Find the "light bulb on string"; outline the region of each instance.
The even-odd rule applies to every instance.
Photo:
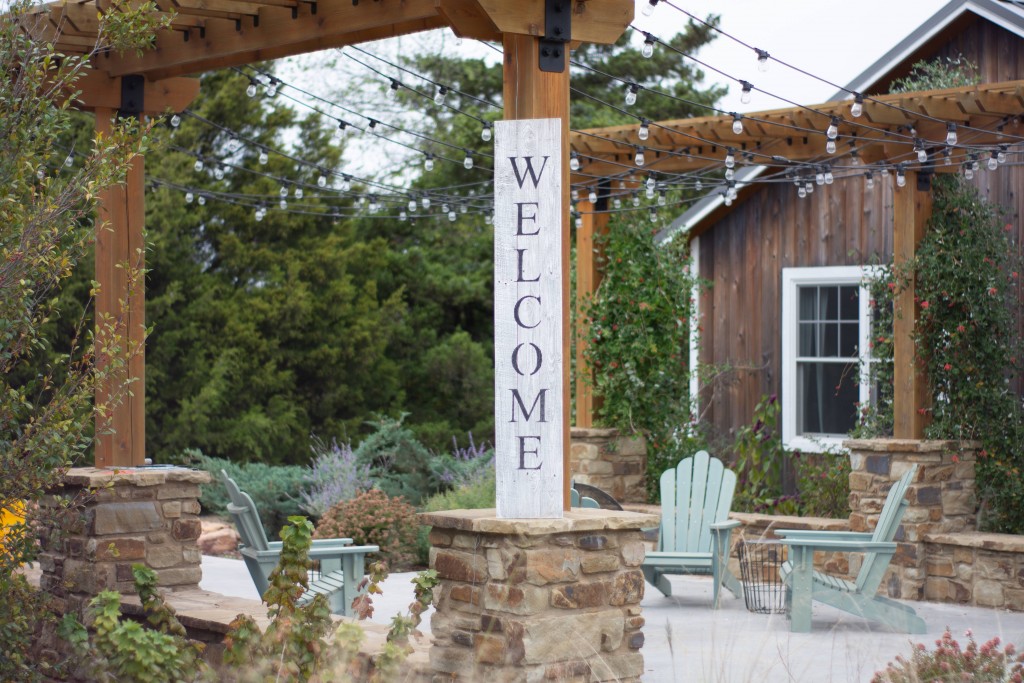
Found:
[[[66,168],[70,168],[74,165],[74,161],[75,155],[73,151],[68,154],[68,155],[64,161],[64,165]]]
[[[644,166],[646,158],[645,157],[645,147],[638,147],[634,157],[634,161],[636,166],[640,167]]]
[[[380,205],[377,199],[376,195],[371,195],[368,208],[370,212],[374,214],[378,212]]]
[[[974,171],[971,163],[965,163],[964,166],[964,177],[968,180],[972,180],[974,176]]]
[[[729,180],[733,180],[735,176],[735,170],[732,168],[727,168],[725,172],[725,176],[724,176],[727,181]]]
[[[906,184],[906,177],[904,169],[901,163],[901,165],[897,167],[896,180],[897,186],[903,188]]]
[[[797,188],[797,193],[799,198],[804,198],[807,196],[807,192],[802,184]]]
[[[914,151],[915,151],[917,155],[917,159],[919,163],[926,163],[928,159],[928,154],[925,148],[924,149],[923,141],[919,139],[915,139],[914,143],[915,147]]]
[[[392,100],[396,99],[399,87],[399,84],[397,80],[391,79],[389,87],[385,94],[388,99]]]
[[[632,197],[632,203],[634,207],[639,207],[641,202],[640,197],[638,192],[633,192]]]
[[[429,209],[431,205],[431,199],[428,194],[424,194],[421,199],[421,206],[425,209]]]
[[[724,202],[725,206],[729,207],[733,204],[733,200],[734,201],[732,197],[728,195],[726,195]]]
[[[1003,164],[1007,161],[1006,146],[1004,145],[1000,145],[996,156],[999,164]]]
[[[825,184],[825,175],[823,171],[819,169],[815,175],[815,183],[820,186]]]
[[[191,204],[194,200],[194,196],[193,192],[189,191],[185,193],[185,202],[189,204]]]
[[[874,179],[874,175],[871,171],[864,174],[866,179],[865,181],[865,185],[867,189],[873,189],[875,183]]]
[[[467,150],[465,152],[465,156],[463,161],[463,165],[465,169],[469,170],[473,168],[474,163],[471,151]]]
[[[642,11],[643,16],[651,16],[659,1],[660,0],[648,0],[647,4],[643,6]]]
[[[251,78],[249,84],[246,89],[246,93],[248,97],[253,98],[257,95],[258,91],[258,87],[256,81]]]
[[[979,160],[977,155],[972,155],[971,160],[971,170],[977,172],[980,168]]]
[[[459,212],[465,215],[468,211],[468,207],[466,204],[462,203],[459,206]]]
[[[649,172],[645,181],[645,188],[652,190],[656,187],[656,180],[654,172]]]
[[[205,195],[201,194],[200,194],[197,200],[197,203],[202,206],[206,204],[206,199]]]
[[[450,210],[450,206],[447,202],[443,202],[445,203],[442,203],[441,208],[442,213],[448,213]]]
[[[597,203],[598,197],[597,193],[595,189],[591,189],[588,195],[588,200],[592,205]]]
[[[492,127],[490,122],[484,122],[483,126],[481,130],[481,137],[482,141],[487,142],[491,140],[492,136]]]
[[[258,207],[255,211],[254,217],[257,222],[262,221],[265,215],[265,211],[262,207]]]
[[[269,83],[266,87],[266,95],[268,98],[272,98],[276,96],[278,88],[279,82],[276,78],[271,78]]]
[[[943,151],[944,165],[952,165],[952,147],[946,147]]]
[[[194,163],[194,170],[197,172],[201,172],[204,168],[204,163],[202,159],[198,157]]]
[[[651,221],[653,222],[657,221],[658,215],[657,209],[653,207],[650,209],[649,216]]]
[[[811,181],[807,181],[804,185],[805,192],[808,194],[812,194],[815,188],[815,184]]]
[[[761,72],[767,72],[768,70],[770,56],[768,52],[762,49],[754,48],[757,55],[758,69]]]
[[[325,188],[327,184],[327,178],[324,171],[320,170],[317,180],[317,186],[321,188]]]
[[[728,148],[724,161],[726,168],[733,168],[735,165],[735,150],[732,148]]]
[[[989,171],[993,171],[997,170],[999,164],[997,154],[994,150],[991,155],[986,164]]]
[[[457,218],[457,213],[453,210],[449,210],[447,213],[448,220],[451,222],[455,222]]]
[[[836,141],[831,139],[826,141],[826,152],[829,154],[834,154],[836,151]]]
[[[635,83],[630,83],[627,88],[627,90],[624,101],[626,106],[631,106],[636,103],[639,90],[639,86]]]
[[[741,88],[741,95],[740,100],[742,104],[749,104],[751,100],[752,91],[753,87],[752,84],[744,80],[740,80]]]
[[[736,135],[741,135],[744,129],[742,121],[742,115],[733,112],[732,117],[733,115],[732,132]]]
[[[657,202],[659,206],[665,206],[667,202],[667,190],[661,189],[659,192]]]
[[[570,156],[569,166],[571,171],[579,171],[580,167],[580,162],[577,151],[571,151]]]
[[[583,224],[583,219],[581,214],[575,212],[574,217],[574,224],[577,229],[582,228]]]
[[[170,119],[170,124],[172,128],[178,128],[181,122],[181,118],[179,114],[173,114]]]
[[[399,220],[402,222],[406,222],[408,219],[408,214],[405,210],[401,210],[399,214]]]
[[[279,206],[281,210],[286,210],[288,206],[288,203],[286,199],[282,198],[279,202]]]
[[[850,110],[850,115],[855,118],[860,117],[863,113],[863,95],[859,93],[854,93],[854,100]]]
[[[296,199],[302,199],[304,196],[304,191],[302,187],[296,186],[294,190],[293,194]]]
[[[343,175],[341,184],[340,189],[344,192],[349,192],[351,189],[351,178],[347,175]]]
[[[702,181],[698,178],[694,186],[695,190],[699,192],[703,190],[703,185]]]
[[[342,137],[346,136],[348,132],[348,125],[346,121],[339,119],[338,124],[339,135]]]
[[[575,202],[579,199],[579,193],[578,188],[574,187],[572,187],[570,192],[570,196],[571,200]]]
[[[645,197],[649,200],[654,198],[655,194],[655,190],[654,186],[647,186],[645,189]]]
[[[826,131],[826,135],[829,140],[835,140],[838,135],[838,129],[839,119],[834,116],[830,118],[830,123]]]
[[[650,123],[648,119],[641,119],[641,123],[639,127],[637,132],[638,138],[642,141],[646,141],[649,137],[649,123]]]
[[[444,105],[448,91],[447,86],[439,85],[436,91],[433,99],[436,105]]]
[[[432,171],[435,166],[434,155],[429,153],[425,155],[424,162],[424,167],[425,171]]]
[[[946,144],[952,146],[957,144],[958,140],[957,129],[957,125],[951,122],[947,123],[947,127]]]
[[[617,209],[621,209],[622,203],[621,199],[619,196],[615,196],[612,201],[613,207],[613,208]]]
[[[834,183],[834,176],[830,168],[826,168],[824,175],[825,184],[830,185]]]
[[[417,208],[417,204],[416,200],[414,196],[410,195],[407,206],[410,212],[415,212]]]
[[[378,121],[371,118],[368,123],[367,130],[375,136],[379,137],[383,134],[381,129],[378,128]]]
[[[642,56],[645,58],[652,58],[654,51],[655,38],[650,33],[644,32],[645,40],[642,49]]]
[[[282,197],[287,197],[289,193],[289,191],[287,185],[282,185],[279,189],[279,196]]]
[[[258,161],[260,165],[267,165],[269,158],[269,156],[265,150],[261,150],[260,155],[259,153]]]
[[[225,176],[225,171],[224,167],[218,164],[214,169],[214,177],[218,180],[222,180]]]

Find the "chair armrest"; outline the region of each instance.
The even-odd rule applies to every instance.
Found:
[[[824,540],[847,540],[870,541],[873,536],[872,532],[825,531],[812,530],[778,529],[773,532],[781,538],[805,539],[816,538]]]
[[[345,555],[363,555],[379,551],[379,546],[373,545],[368,545],[364,546],[339,546],[328,548],[314,548],[309,551],[309,555],[310,559],[326,559],[338,557]]]
[[[312,540],[312,548],[325,547],[338,547],[351,545],[353,543],[353,539],[349,538],[334,538],[330,539],[316,539]]]
[[[886,554],[895,553],[897,544],[893,542],[882,542],[851,540],[831,540],[815,538],[813,539],[781,539],[782,543],[788,546],[810,548],[814,550],[832,550],[848,552],[876,552]]]
[[[717,531],[730,530],[738,527],[742,524],[740,520],[733,520],[731,519],[726,521],[709,524],[709,529],[713,531]]]
[[[658,527],[654,527],[642,528],[640,533],[660,532],[660,526]]]

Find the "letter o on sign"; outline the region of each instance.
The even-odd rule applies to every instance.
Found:
[[[531,342],[528,345],[533,348],[535,357],[535,365],[532,371],[527,374],[534,375],[541,369],[543,362],[543,356],[540,347]],[[526,375],[520,367],[519,360],[519,355],[520,351],[526,344],[519,344],[513,351],[511,360],[514,370],[521,376]]]

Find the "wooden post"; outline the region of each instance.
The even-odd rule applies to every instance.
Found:
[[[95,263],[95,280],[101,284],[96,300],[97,345],[114,343],[111,351],[126,359],[124,367],[118,368],[96,388],[96,404],[99,408],[96,419],[95,466],[99,468],[139,466],[145,463],[144,343],[145,339],[144,258],[144,159],[140,156],[134,159],[124,184],[101,191],[96,224]],[[110,108],[96,107],[96,132],[105,136],[110,134],[116,112]],[[97,353],[97,365],[100,372],[109,368],[112,360],[106,353]]]
[[[568,208],[570,204],[569,191],[569,91],[570,77],[568,65],[562,73],[542,72],[539,68],[539,38],[527,35],[504,33],[503,37],[504,57],[504,115],[505,119],[558,118],[562,120],[561,164],[563,193],[562,202],[562,250],[563,344],[562,348],[563,368],[563,460],[564,481],[563,508],[568,511],[570,502],[569,443],[569,429],[571,397],[568,360],[571,352],[569,335],[570,325],[570,220]]]
[[[927,377],[916,361],[913,334],[920,307],[915,298],[915,282],[912,273],[908,285],[896,298],[894,328],[894,434],[895,438],[923,439],[930,401]],[[913,258],[918,244],[924,236],[926,223],[931,214],[932,206],[929,177],[907,171],[907,184],[895,190],[894,231],[894,262],[897,267]]]
[[[601,397],[594,395],[592,382],[593,374],[584,357],[584,351],[589,339],[589,328],[585,323],[585,317],[582,313],[583,304],[596,292],[603,275],[603,267],[600,263],[604,248],[599,246],[595,247],[594,236],[606,234],[610,215],[605,212],[594,212],[597,207],[606,208],[607,197],[603,196],[598,199],[596,207],[587,201],[582,201],[578,204],[583,223],[576,233],[576,301],[578,314],[577,323],[576,361],[576,427],[593,428],[595,411],[601,406]]]

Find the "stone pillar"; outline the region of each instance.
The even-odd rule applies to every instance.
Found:
[[[850,531],[868,531],[874,528],[891,484],[898,479],[914,464],[918,464],[918,472],[907,493],[908,507],[896,536],[899,546],[883,584],[888,595],[895,598],[920,600],[925,598],[925,581],[927,577],[925,535],[973,530],[976,526],[975,467],[976,444],[947,441],[927,441],[896,439],[850,440],[843,443],[851,452],[850,497]],[[860,556],[851,557],[851,575],[859,569]]]
[[[432,526],[430,564],[440,577],[431,627],[434,640],[429,659],[437,680],[506,682],[550,680],[595,681],[639,681],[643,671],[643,619],[640,606],[645,584],[640,567],[645,553],[640,529],[658,525],[657,517],[635,513],[573,508],[563,519],[524,520],[495,518],[495,510],[463,510],[420,515],[424,524]]]
[[[647,503],[645,483],[646,469],[646,444],[642,437],[623,436],[615,429],[573,427],[571,431],[570,472],[574,482],[590,485],[602,489],[621,503]]]
[[[42,505],[53,505],[58,495],[74,498],[89,493],[82,523],[59,535],[53,533],[43,540],[40,587],[64,602],[65,611],[79,612],[90,599],[103,590],[134,593],[131,564],[144,563],[157,572],[159,586],[170,591],[197,589],[201,578],[200,553],[196,542],[200,533],[199,484],[211,481],[209,473],[182,468],[161,466],[119,469],[73,468],[66,475],[63,487],[43,499]]]

